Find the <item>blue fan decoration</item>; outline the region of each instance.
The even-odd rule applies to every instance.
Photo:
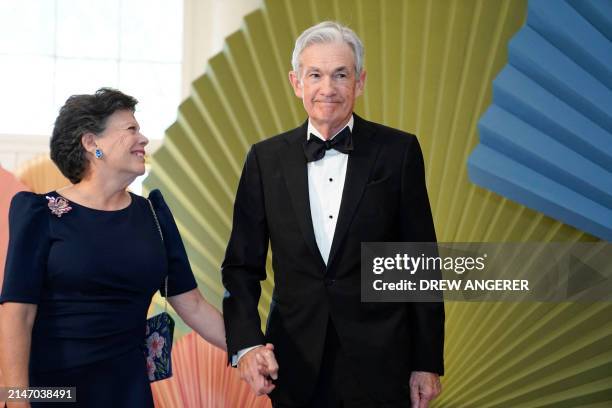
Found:
[[[514,36],[509,45],[508,63],[493,82],[493,102],[478,123],[480,142],[468,159],[468,175],[474,183],[512,200],[607,241],[612,241],[612,0],[572,0],[562,1],[530,0],[528,6],[528,14],[525,26]]]

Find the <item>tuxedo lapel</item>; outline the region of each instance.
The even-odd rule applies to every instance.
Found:
[[[287,187],[296,216],[299,225],[307,245],[323,269],[325,268],[325,264],[322,258],[315,239],[310,206],[308,183],[307,163],[303,148],[303,141],[306,140],[307,123],[286,135],[287,146],[285,151],[281,158],[282,165]]]
[[[331,267],[352,221],[354,213],[360,201],[372,167],[377,156],[379,145],[371,140],[371,137],[375,131],[367,122],[355,115],[354,116],[355,120],[353,130],[353,141],[354,149],[349,156],[345,181],[339,214],[327,264],[327,270]]]

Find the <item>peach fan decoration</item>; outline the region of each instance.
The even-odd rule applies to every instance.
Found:
[[[19,167],[15,173],[19,179],[35,193],[44,193],[55,190],[70,184],[70,181],[63,176],[59,170],[51,160],[47,154],[42,154],[27,161]]]
[[[155,406],[159,408],[206,408],[229,407],[252,408],[271,408],[271,403],[267,396],[258,397],[252,392],[247,384],[240,379],[237,369],[227,366],[227,356],[225,352],[209,344],[192,331],[174,343],[172,355],[173,378],[152,383],[152,388]]]

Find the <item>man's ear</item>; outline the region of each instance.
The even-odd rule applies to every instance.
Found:
[[[298,76],[298,72],[294,71],[290,71],[288,77],[289,75],[289,80],[293,88],[294,92],[294,93],[297,97],[301,99],[303,96],[302,84]]]
[[[363,93],[365,85],[366,75],[366,70],[362,69],[361,73],[360,73],[356,83],[356,87],[355,96],[356,97],[360,96]]]
[[[98,147],[96,141],[96,137],[94,133],[88,132],[89,133],[84,133],[81,138],[81,143],[86,151],[92,154],[94,154],[96,148]]]

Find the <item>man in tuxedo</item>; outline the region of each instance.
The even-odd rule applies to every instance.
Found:
[[[296,96],[302,99],[308,118],[300,127],[255,144],[248,152],[236,195],[232,231],[222,268],[222,277],[226,292],[223,305],[230,362],[238,365],[242,377],[260,394],[269,393],[274,407],[409,407],[425,407],[440,391],[439,375],[443,375],[444,308],[442,303],[368,303],[360,301],[360,242],[435,242],[436,237],[425,184],[423,158],[416,136],[365,120],[353,113],[354,101],[363,91],[366,75],[363,65],[363,45],[353,30],[333,22],[323,22],[304,31],[296,41],[289,78]],[[271,247],[275,284],[265,335],[261,332],[258,306],[269,243]]]

